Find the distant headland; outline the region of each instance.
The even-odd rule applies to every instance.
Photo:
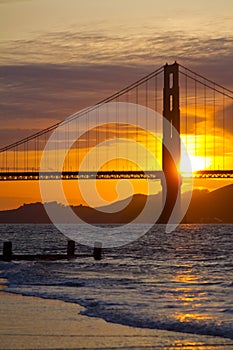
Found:
[[[232,206],[233,200],[233,184],[218,189],[211,192],[207,190],[194,190],[189,208],[183,221],[183,223],[233,223],[233,210]],[[141,212],[146,202],[148,196],[140,194],[134,194],[130,201],[127,199],[107,206],[100,211],[96,208],[92,208],[84,205],[72,206],[72,210],[84,221],[89,223],[104,224],[123,224],[131,221]],[[17,209],[0,211],[0,223],[19,224],[27,223],[40,224],[51,223],[43,204],[41,203],[32,203],[30,204],[25,204]],[[61,217],[65,217],[68,208],[55,202],[45,204],[48,206],[52,206],[62,214]],[[153,195],[153,201],[159,203],[161,200],[161,194]]]

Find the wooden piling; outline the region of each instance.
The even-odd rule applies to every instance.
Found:
[[[100,242],[95,242],[94,245],[93,256],[95,260],[101,260],[102,256],[102,243]]]
[[[68,240],[67,245],[67,257],[71,258],[74,257],[75,253],[75,241],[71,240]]]
[[[3,245],[3,260],[7,261],[11,261],[12,257],[12,242],[10,241],[6,241],[8,242],[4,242]]]

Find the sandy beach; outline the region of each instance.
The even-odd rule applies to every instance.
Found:
[[[125,326],[109,323],[97,318],[92,318],[78,314],[83,308],[78,305],[61,301],[44,299],[13,294],[1,291],[0,294],[0,349],[111,349],[193,349],[206,349],[210,350],[215,349],[221,349],[228,350],[233,349],[233,342],[227,339],[202,336],[158,330],[143,329]]]

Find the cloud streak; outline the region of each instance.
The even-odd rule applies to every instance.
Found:
[[[227,36],[214,36],[210,34],[201,35],[192,35],[178,31],[151,32],[143,35],[133,34],[135,35],[111,34],[102,32],[98,33],[94,31],[82,31],[78,32],[64,31],[47,33],[30,40],[13,40],[7,43],[3,42],[1,45],[1,60],[2,64],[32,63],[83,64],[140,64],[144,65],[159,64],[163,63],[165,59],[181,58],[186,61],[206,58],[210,59],[222,56],[227,57],[232,57],[233,49],[232,50],[233,37],[231,33]]]
[[[116,35],[100,32],[89,31],[75,32],[67,31],[42,34],[32,40],[15,40],[1,43],[0,88],[0,101],[1,105],[0,120],[3,129],[13,129],[15,125],[20,126],[30,131],[36,129],[42,129],[61,120],[80,109],[94,104],[167,62],[177,61],[191,68],[217,82],[233,90],[233,38],[232,34],[226,37],[207,34],[203,36],[193,35],[178,31],[147,32],[149,34],[127,36],[122,34]],[[1,145],[6,142],[8,138],[4,137],[1,141]],[[10,142],[16,141],[16,132],[12,138]]]

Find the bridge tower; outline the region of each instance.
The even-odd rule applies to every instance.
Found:
[[[180,199],[180,186],[181,184],[179,170],[181,150],[180,139],[180,119],[179,96],[179,66],[176,62],[171,65],[166,64],[164,67],[164,77],[163,100],[163,117],[164,115],[163,129],[162,164],[163,170],[165,176],[166,186],[162,181],[163,206],[163,210],[159,219],[159,223],[167,223],[171,214],[177,199]],[[173,154],[171,155],[166,146],[172,149]],[[177,133],[174,133],[174,128],[176,129]]]

